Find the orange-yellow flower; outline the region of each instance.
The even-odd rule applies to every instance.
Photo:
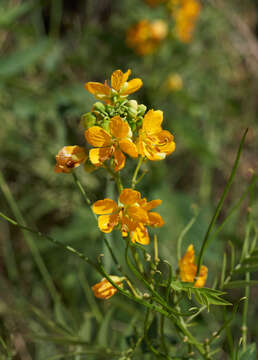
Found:
[[[122,120],[120,116],[114,116],[110,121],[109,126],[110,134],[102,128],[98,126],[93,126],[85,131],[85,136],[87,140],[90,144],[96,148],[90,150],[89,155],[90,161],[96,166],[101,166],[105,161],[109,159],[113,156],[114,157],[115,171],[119,171],[124,167],[125,161],[125,153],[134,158],[138,157],[138,153],[136,145],[132,142],[132,133],[129,125],[126,121]]]
[[[195,263],[195,259],[194,250],[193,244],[189,245],[185,254],[181,259],[179,262],[179,268],[181,281],[186,282],[194,282],[197,271],[197,267]],[[199,288],[204,286],[207,278],[208,272],[208,268],[205,266],[201,266],[200,273],[197,280],[195,282],[194,286]]]
[[[198,18],[201,8],[200,2],[197,0],[180,0],[179,4],[175,4],[172,8],[172,14],[175,20],[175,31],[176,35],[180,41],[187,43],[191,41],[195,26],[195,24]]]
[[[66,146],[61,149],[56,156],[56,161],[55,172],[59,173],[63,172],[64,173],[69,173],[72,169],[77,167],[87,159],[87,155],[85,151],[82,147],[75,145],[77,146]]]
[[[142,85],[142,80],[138,78],[133,79],[129,81],[127,81],[131,73],[130,69],[124,73],[120,70],[117,70],[112,73],[111,80],[111,87],[107,84],[106,80],[104,84],[96,82],[87,82],[85,85],[85,89],[95,96],[97,99],[105,101],[107,103],[112,103],[112,98],[115,94],[121,98],[125,98],[129,95],[137,91]]]
[[[108,299],[114,295],[117,291],[117,289],[105,278],[104,277],[101,281],[93,286],[92,285],[92,290],[95,296],[96,297],[102,299]],[[123,287],[123,282],[122,284],[123,279],[117,276],[110,275],[111,280],[116,284],[121,287]]]
[[[129,233],[132,242],[137,242],[143,244],[149,244],[149,236],[146,226],[157,227],[163,226],[164,222],[162,218],[158,213],[149,211],[161,204],[161,200],[155,200],[147,202],[146,198],[141,198],[141,194],[137,191],[128,188],[122,191],[119,197],[119,206],[115,201],[108,199],[100,200],[94,203],[92,209],[95,214],[100,215],[98,219],[98,225],[101,231],[109,234],[117,225],[121,225],[121,231],[123,236],[128,236]]]
[[[126,36],[126,41],[127,45],[131,48],[139,55],[147,55],[153,53],[161,41],[167,36],[168,30],[167,24],[161,20],[157,20],[150,22],[147,20],[141,20],[130,28],[128,30]]]
[[[155,161],[164,159],[168,155],[172,153],[175,149],[175,144],[173,135],[168,131],[162,129],[161,125],[163,121],[163,112],[159,110],[155,111],[153,110],[149,110],[144,117],[143,122],[142,128],[139,132],[138,143],[138,151],[140,155],[145,156],[150,160]]]

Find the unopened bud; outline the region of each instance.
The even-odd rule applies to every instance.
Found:
[[[93,106],[93,111],[105,112],[105,106],[104,104],[100,102],[96,102]]]
[[[81,124],[86,130],[91,127],[95,125],[96,121],[96,117],[90,112],[89,113],[83,114],[81,118]]]
[[[139,116],[143,116],[145,113],[147,109],[147,108],[144,104],[140,104],[139,106],[138,104],[137,111]]]

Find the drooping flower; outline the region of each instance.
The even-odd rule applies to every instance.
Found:
[[[102,128],[98,126],[94,126],[85,131],[85,136],[87,141],[96,148],[90,150],[89,155],[90,161],[96,166],[101,166],[105,161],[109,159],[113,156],[114,159],[115,171],[119,171],[124,167],[125,161],[125,153],[134,158],[138,157],[138,153],[136,145],[132,142],[132,133],[130,127],[126,121],[122,120],[120,116],[114,116],[110,121],[109,126],[110,134]]]
[[[168,28],[167,23],[162,20],[156,20],[151,22],[147,20],[141,20],[130,28],[128,30],[126,36],[126,42],[127,46],[133,49],[137,54],[142,56],[150,54],[154,52],[162,40],[166,38],[168,32]]]
[[[105,278],[104,277],[101,281],[93,286],[92,285],[92,290],[95,296],[96,297],[102,299],[108,299],[112,297],[117,291],[117,289]],[[111,280],[116,284],[121,287],[123,287],[123,278],[117,277],[119,276],[110,275]]]
[[[76,145],[74,146],[66,146],[61,149],[56,156],[56,161],[55,172],[59,173],[64,172],[62,173],[67,173],[71,172],[72,169],[77,167],[87,159],[87,155],[85,151],[82,147]]]
[[[98,219],[98,226],[102,232],[109,233],[118,225],[120,225],[121,231],[123,236],[128,236],[129,233],[132,242],[137,242],[143,244],[149,244],[149,236],[146,226],[157,227],[163,226],[164,222],[162,218],[158,213],[149,211],[161,204],[161,200],[155,200],[147,202],[146,198],[141,198],[141,194],[137,191],[127,188],[122,191],[119,197],[119,205],[114,200],[108,199],[100,200],[94,203],[92,207],[94,214],[100,215]]]
[[[195,280],[195,278],[197,271],[197,267],[195,263],[195,258],[194,249],[193,244],[189,245],[185,254],[180,260],[179,263],[179,268],[181,281],[186,282],[194,282],[194,286],[199,288],[204,286],[207,278],[208,273],[208,269],[207,267],[202,265],[200,271],[199,275],[196,281]]]
[[[150,160],[154,161],[163,159],[174,151],[176,146],[175,144],[173,135],[168,131],[162,129],[161,125],[163,121],[163,112],[159,110],[155,111],[153,110],[149,110],[144,117],[143,121],[142,128],[139,132],[138,141],[138,151],[140,155],[145,156]]]
[[[87,82],[85,85],[85,89],[89,91],[92,94],[98,99],[103,101],[107,103],[107,104],[112,103],[112,97],[116,95],[120,98],[124,98],[140,89],[142,85],[142,80],[138,78],[133,79],[129,81],[127,81],[131,73],[130,69],[124,73],[120,70],[117,70],[112,73],[111,80],[111,87],[107,84],[107,80],[104,84],[96,82]]]

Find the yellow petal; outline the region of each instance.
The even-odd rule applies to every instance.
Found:
[[[93,204],[92,209],[94,213],[99,215],[104,214],[111,214],[117,211],[118,207],[115,201],[107,198],[107,199],[97,201]]]
[[[148,212],[149,218],[149,225],[153,227],[162,227],[164,225],[164,221],[160,214],[159,214],[155,212],[150,212],[149,214]]]
[[[134,221],[139,222],[146,224],[147,223],[149,219],[148,220],[148,215],[146,211],[142,208],[140,206],[134,205],[132,205],[128,207],[127,212],[128,214]]]
[[[119,220],[119,215],[117,214],[112,214],[110,215],[103,215],[99,216],[98,221],[98,225],[100,230],[105,233],[110,233],[117,224],[118,224]]]
[[[198,278],[194,285],[194,287],[196,287],[200,288],[204,286],[205,285],[208,274],[208,268],[205,266],[201,266],[200,273]]]
[[[107,133],[104,129],[98,126],[93,126],[86,130],[85,133],[85,137],[86,139],[92,146],[97,147],[103,147],[110,146],[111,144],[111,135]]]
[[[111,133],[113,137],[120,139],[126,138],[130,133],[130,128],[127,122],[122,120],[120,116],[114,116],[110,121],[109,128]]]
[[[120,195],[119,200],[122,204],[127,205],[131,205],[137,203],[141,198],[141,194],[137,191],[133,190],[129,188],[127,188],[123,190]]]
[[[181,281],[186,282],[193,282],[196,274],[197,268],[197,267],[195,264],[191,263],[185,263],[180,260],[179,263],[180,277]]]
[[[126,88],[122,91],[123,95],[127,95],[131,94],[135,92],[142,87],[143,84],[141,79],[137,78],[131,80],[125,85],[128,85],[123,88]]]
[[[93,165],[97,166],[101,166],[103,162],[109,159],[112,155],[113,151],[112,147],[105,147],[103,148],[99,148],[91,149],[89,153],[89,158]]]
[[[137,146],[131,141],[133,140],[128,139],[124,139],[119,141],[119,146],[122,151],[130,156],[134,158],[138,157],[138,155]]]
[[[158,199],[154,200],[148,202],[144,205],[144,209],[148,211],[149,211],[155,208],[161,204],[162,202],[162,200]]]
[[[85,84],[85,89],[91,93],[92,94],[99,99],[100,99],[108,97],[110,93],[110,88],[105,84],[107,83],[103,84],[96,82],[89,82]]]
[[[92,285],[92,290],[94,294],[97,298],[104,299],[108,299],[112,296],[117,292],[117,290],[107,279],[103,278],[101,281],[93,286]],[[110,275],[111,280],[118,285],[118,286],[123,287],[122,281],[120,277]]]
[[[149,237],[148,232],[145,226],[141,224],[138,225],[135,230],[130,232],[131,241],[134,243],[136,242],[142,244],[142,245],[146,245],[149,244]]]
[[[119,171],[124,167],[125,163],[125,157],[121,150],[117,149],[116,149],[114,153],[114,162],[115,166],[114,168],[115,172]]]
[[[111,87],[117,91],[119,91],[124,84],[127,80],[131,73],[131,70],[129,70],[125,73],[124,74],[121,70],[118,70],[114,71],[111,77]]]
[[[161,131],[161,125],[163,121],[163,112],[159,110],[153,111],[155,110],[149,110],[144,117],[143,122],[143,130],[149,135],[157,133]]]

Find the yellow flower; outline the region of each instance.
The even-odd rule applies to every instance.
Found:
[[[87,159],[87,155],[85,151],[82,147],[75,145],[77,146],[66,146],[61,149],[56,156],[56,161],[55,172],[59,173],[63,172],[64,173],[69,173],[72,169],[77,167]]]
[[[126,39],[127,46],[133,49],[137,54],[142,56],[147,55],[153,53],[158,46],[161,41],[167,36],[168,30],[167,25],[164,21],[160,20],[156,20],[150,23],[148,20],[141,20],[130,28],[129,28],[127,32]]]
[[[117,291],[117,289],[105,278],[104,277],[101,281],[93,286],[92,285],[92,290],[95,296],[96,297],[102,299],[108,299],[114,295]],[[117,276],[110,275],[110,277],[114,283],[121,287],[123,287],[123,282],[122,284],[123,279]]]
[[[161,204],[161,200],[155,200],[148,202],[145,198],[141,198],[141,194],[137,191],[128,188],[122,191],[119,197],[119,206],[113,199],[106,199],[95,202],[92,207],[94,214],[101,215],[98,219],[98,225],[101,231],[109,234],[117,225],[121,224],[121,231],[123,236],[127,236],[130,235],[132,242],[137,242],[143,244],[149,244],[149,237],[146,225],[153,227],[160,227],[164,225],[164,222],[162,218],[158,213],[149,211]]]
[[[125,74],[121,70],[117,70],[112,73],[111,80],[111,87],[107,84],[106,80],[104,84],[96,82],[87,82],[85,85],[85,89],[95,96],[97,99],[102,100],[109,104],[112,103],[112,98],[115,94],[121,98],[125,98],[129,95],[137,91],[142,85],[142,80],[138,78],[133,79],[129,81],[127,81],[131,73],[130,68]]]
[[[153,110],[149,110],[144,117],[143,122],[142,128],[139,132],[138,143],[138,151],[140,155],[145,156],[150,160],[155,161],[164,159],[168,155],[172,153],[175,149],[175,144],[173,135],[169,131],[161,129],[161,125],[163,121],[163,112],[159,110],[155,111]]]
[[[191,41],[196,22],[200,12],[201,8],[200,2],[197,0],[181,0],[180,5],[175,7],[172,12],[172,14],[175,19],[175,31],[176,35],[179,39],[181,41],[186,43]]]
[[[134,158],[138,156],[137,148],[132,139],[132,133],[130,127],[127,122],[121,119],[120,116],[116,116],[111,119],[109,124],[110,134],[102,128],[98,126],[93,126],[86,130],[85,133],[86,140],[93,146],[97,148],[95,148],[90,150],[89,155],[90,160],[94,166],[101,166],[105,161],[109,159],[113,156],[115,165],[115,171],[119,171],[124,167],[125,161],[125,155],[122,153],[125,153]]]
[[[193,244],[189,245],[185,254],[181,259],[179,262],[179,268],[181,281],[186,282],[194,282],[197,271],[197,267],[195,263],[195,259],[194,250]],[[201,266],[200,272],[199,276],[194,285],[195,287],[199,287],[199,288],[204,286],[207,278],[208,272],[208,268],[205,266]]]
[[[171,91],[178,91],[182,89],[183,87],[183,81],[180,75],[176,73],[172,74],[170,74],[167,80],[166,85],[167,89]]]

